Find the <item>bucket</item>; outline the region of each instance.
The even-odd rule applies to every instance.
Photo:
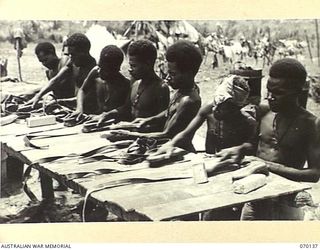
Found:
[[[260,103],[261,99],[261,81],[263,77],[262,73],[262,69],[254,69],[251,67],[241,62],[237,62],[233,65],[233,69],[230,70],[230,74],[235,75],[241,76],[247,79],[249,87],[250,87],[249,99],[249,103],[251,103],[257,105]]]

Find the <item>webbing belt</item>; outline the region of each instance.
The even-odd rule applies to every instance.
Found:
[[[31,147],[37,149],[46,149],[50,146],[48,145],[42,146],[38,146],[31,142],[32,139],[42,139],[58,137],[74,135],[79,134],[77,133],[67,133],[69,134],[64,134],[46,135],[25,135],[23,139],[24,142],[26,147]]]
[[[29,198],[33,201],[39,201],[29,188],[27,184],[27,182],[30,177],[31,169],[37,165],[45,163],[49,163],[60,159],[66,158],[68,159],[78,157],[85,159],[88,159],[89,157],[93,157],[95,154],[104,152],[108,149],[116,147],[118,148],[125,147],[131,144],[133,142],[131,141],[123,141],[110,145],[102,146],[92,150],[79,154],[74,154],[74,153],[67,155],[53,156],[42,158],[30,164],[25,171],[23,177],[23,189]],[[66,178],[70,178],[74,179],[78,177],[81,178],[81,173],[73,173],[72,176],[67,176]],[[103,171],[105,171],[106,172],[101,171],[100,170],[101,174],[107,173],[109,170],[109,174],[110,173],[117,170],[108,169]],[[116,162],[117,159],[112,160]],[[112,159],[111,157],[108,158]]]

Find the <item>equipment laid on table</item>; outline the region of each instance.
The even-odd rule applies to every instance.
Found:
[[[160,154],[154,155],[156,154],[150,154],[146,159],[149,165],[149,167],[153,168],[154,167],[160,167],[164,165],[170,163],[174,163],[172,162],[183,160],[184,155],[188,154],[188,151],[184,150],[185,149],[177,148],[178,147],[174,148],[170,155],[166,154]]]
[[[83,124],[82,132],[84,133],[88,133],[101,131],[108,130],[110,127],[115,121],[115,119],[111,119],[109,120],[104,122],[98,125],[98,122],[96,121],[88,121]]]

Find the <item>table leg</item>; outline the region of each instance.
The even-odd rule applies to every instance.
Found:
[[[40,180],[41,184],[42,198],[49,199],[55,198],[54,197],[53,182],[52,178],[40,172]]]

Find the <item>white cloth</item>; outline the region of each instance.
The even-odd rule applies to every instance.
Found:
[[[246,103],[250,90],[249,86],[247,82],[244,78],[235,75],[231,75],[223,79],[222,83],[219,85],[214,94],[213,103],[214,107],[224,102],[229,99],[233,99],[231,100],[237,105],[241,107],[243,107]],[[242,84],[235,84],[236,81]]]

